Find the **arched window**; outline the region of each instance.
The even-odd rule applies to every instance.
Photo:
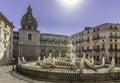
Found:
[[[28,34],[28,40],[32,40],[32,34]]]

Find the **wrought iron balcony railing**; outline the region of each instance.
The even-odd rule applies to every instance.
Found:
[[[111,38],[120,39],[120,36],[116,36],[110,35],[109,38]]]

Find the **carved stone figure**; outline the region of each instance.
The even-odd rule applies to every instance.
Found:
[[[23,56],[22,58],[22,63],[25,64],[26,62]]]

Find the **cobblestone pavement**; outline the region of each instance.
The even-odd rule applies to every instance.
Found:
[[[37,81],[27,78],[23,76],[17,75],[15,72],[13,77],[13,75],[11,75],[11,71],[13,67],[11,66],[0,66],[0,83],[51,83],[49,82],[42,82],[44,81],[40,82],[42,81]]]
[[[10,71],[12,70],[12,66],[0,66],[0,83],[28,83],[28,82],[15,78],[12,76],[11,77]]]

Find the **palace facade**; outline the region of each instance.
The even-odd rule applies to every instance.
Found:
[[[106,61],[110,61],[113,56],[116,58],[116,62],[119,63],[120,59],[120,24],[106,23],[104,24],[102,24],[95,27],[87,27],[82,31],[72,35],[71,37],[72,41],[72,45],[73,44],[75,48],[74,52],[77,56],[81,56],[82,53],[86,53],[88,57],[90,54],[94,55],[94,57],[96,61],[100,61],[102,60],[102,56],[105,56],[106,57]]]
[[[12,58],[13,50],[13,29],[14,27],[12,23],[0,12],[0,60]]]

